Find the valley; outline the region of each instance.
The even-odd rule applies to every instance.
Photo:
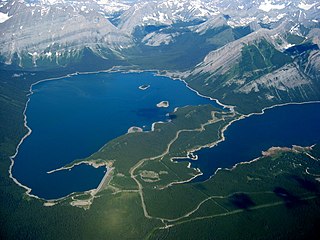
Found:
[[[244,0],[231,1],[187,0],[113,0],[1,0],[0,6],[0,239],[288,239],[313,239],[319,232],[319,209],[320,175],[319,160],[320,42],[319,3],[314,0],[259,0],[251,2]]]

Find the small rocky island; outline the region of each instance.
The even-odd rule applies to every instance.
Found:
[[[151,86],[149,85],[142,85],[138,87],[140,88],[138,89],[142,90],[146,90]]]
[[[162,101],[156,105],[158,106],[156,107],[161,108],[165,108],[169,107],[169,101]]]

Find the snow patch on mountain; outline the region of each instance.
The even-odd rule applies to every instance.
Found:
[[[130,3],[128,3],[124,1],[105,0],[104,0],[96,0],[97,4],[103,9],[106,14],[112,14],[118,12],[122,12],[127,10],[131,7]]]
[[[142,20],[143,20],[144,23],[152,22],[156,23],[167,24],[172,24],[172,20],[171,22],[169,15],[162,12],[158,12],[156,13],[151,14],[153,15],[144,16]]]
[[[263,11],[268,12],[272,10],[280,10],[285,8],[285,4],[273,4],[271,0],[265,0],[265,1],[261,3],[258,9],[262,10]]]
[[[263,23],[267,24],[279,21],[280,20],[287,16],[287,14],[285,13],[281,14],[278,14],[276,17],[272,17],[274,18],[268,16],[264,16],[262,20],[261,19],[262,23]]]
[[[159,0],[157,1],[152,1],[148,2],[140,1],[135,4],[129,9],[120,16],[120,22],[118,26],[122,29],[124,29],[128,32],[133,32],[136,27],[146,25],[169,25],[176,22],[186,22],[191,21],[197,19],[201,19],[205,20],[220,13],[217,8],[217,7],[208,2],[201,0],[190,1],[188,0]]]
[[[229,20],[228,23],[229,26],[234,27],[247,26],[248,24],[257,20],[255,17],[246,17],[248,18],[243,18],[235,20]]]
[[[9,16],[7,12],[6,14],[1,12],[0,13],[0,24],[3,23],[12,17],[13,16]]]
[[[308,4],[303,1],[297,6],[300,8],[307,11],[308,10],[312,8],[312,7],[316,5],[316,3],[310,4]]]
[[[64,3],[64,0],[40,0],[39,2],[45,5],[52,5],[62,3]]]

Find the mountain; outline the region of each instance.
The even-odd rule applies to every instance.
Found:
[[[231,1],[213,0],[198,0],[194,1],[184,0],[155,0],[151,1],[143,0],[138,1],[132,0],[82,0],[78,1],[60,0],[10,0],[0,2],[0,61],[3,67],[11,65],[16,67],[31,68],[66,66],[75,62],[83,61],[85,51],[103,60],[108,60],[111,65],[114,60],[125,61],[146,68],[186,70],[192,68],[204,59],[207,54],[243,37],[253,32],[258,32],[262,29],[270,29],[276,34],[283,22],[291,22],[295,23],[285,35],[286,41],[281,45],[290,44],[295,44],[306,37],[307,32],[320,27],[319,14],[320,4],[315,0],[306,1],[294,0],[290,1],[260,0],[250,2],[243,0]]]
[[[265,142],[284,146],[297,143],[284,141],[282,129],[289,135],[304,124],[317,136],[316,130],[301,119],[313,119],[320,114],[315,111],[288,125],[278,110],[290,120],[299,118],[303,112],[297,111],[294,117],[285,110],[275,109],[275,113],[259,120],[251,130],[252,144],[241,137],[251,131],[245,127],[236,133],[245,148],[237,146],[238,141],[231,141],[232,146],[220,145],[234,125],[241,125],[245,116],[279,104],[298,103],[320,100],[320,3],[316,0],[136,0],[0,0],[0,131],[1,181],[0,235],[5,239],[27,238],[36,239],[126,239],[213,239],[257,239],[275,235],[279,239],[313,239],[311,235],[317,230],[319,212],[314,211],[319,204],[319,168],[320,146],[296,147],[279,151],[269,150],[261,159],[257,158]],[[26,125],[28,104],[31,90],[38,95],[34,84],[44,79],[54,79],[81,74],[81,82],[89,75],[83,73],[108,69],[127,71],[149,70],[181,80],[200,95],[210,97],[230,106],[231,111],[210,105],[180,106],[167,116],[168,123],[152,124],[152,130],[122,135],[110,141],[97,152],[85,159],[74,161],[75,166],[84,167],[87,163],[99,168],[104,164],[109,168],[97,190],[76,193],[61,201],[46,201],[29,196],[12,181],[13,159],[23,148],[17,148],[31,132]],[[94,121],[108,124],[109,119],[95,117],[85,110],[83,101],[77,103],[69,93],[73,92],[91,103],[97,101],[100,106],[107,93],[113,90],[104,79],[98,87],[103,96],[96,96],[89,80],[82,90],[75,86],[57,93],[66,95],[81,109],[81,113]],[[147,108],[145,96],[159,93],[158,82],[145,91],[138,91],[146,86],[145,78],[139,77],[139,84],[129,83],[142,98],[132,100],[133,107],[143,104],[133,114],[143,118],[156,117],[164,109],[157,109],[156,102]],[[70,124],[88,132],[88,123],[82,126],[83,118],[63,108],[63,114],[74,117]],[[211,167],[218,167],[219,162],[224,162],[229,169],[216,171],[215,176],[200,184]],[[199,149],[203,147],[206,163],[200,167],[197,160],[188,165],[184,158],[201,159]],[[49,112],[52,105],[64,101],[44,96],[49,101],[41,103]],[[216,145],[227,150],[215,158],[208,147]],[[239,164],[232,168],[232,160],[247,161],[251,164]],[[53,144],[51,152],[66,154]],[[119,84],[124,93],[131,90],[124,84]],[[306,133],[301,131],[296,135],[303,140]],[[269,134],[267,141],[257,130]],[[177,89],[171,89],[173,94],[184,95]],[[59,83],[53,82],[47,86],[56,88]],[[281,117],[284,129],[276,124]],[[70,205],[87,209],[85,211],[66,206]],[[116,80],[122,74],[117,74],[109,80]],[[272,135],[268,126],[276,126]],[[38,153],[42,164],[46,159],[40,156],[42,149]],[[62,126],[64,131],[69,134],[68,126]],[[42,133],[44,140],[53,138]],[[254,154],[244,158],[246,151]],[[22,171],[37,167],[29,165]],[[104,105],[104,110],[111,114],[108,107]],[[238,232],[240,220],[242,232]],[[260,125],[259,121],[271,124]],[[29,171],[26,176],[32,181]],[[282,141],[275,143],[278,136]],[[99,108],[92,108],[98,114]],[[59,124],[48,130],[55,130]],[[111,187],[100,192],[107,185]],[[123,100],[118,97],[111,101]],[[300,107],[292,106],[294,111]],[[286,225],[278,224],[287,221]]]
[[[64,65],[70,61],[67,59],[77,58],[80,56],[84,48],[88,48],[97,53],[102,57],[107,57],[112,53],[117,55],[122,48],[129,47],[132,43],[130,36],[115,27],[101,12],[98,4],[91,0],[90,4],[79,2],[70,4],[62,1],[43,1],[35,3],[29,3],[11,0],[1,7],[0,11],[9,17],[0,24],[0,49],[1,55],[6,64],[11,64],[15,58],[19,66],[27,67],[53,63],[59,65]]]
[[[124,29],[129,32],[133,32],[137,26],[150,25],[171,25],[177,22],[186,22],[191,21],[197,19],[206,19],[219,13],[216,7],[211,4],[207,4],[208,2],[200,0],[193,1],[183,0],[164,0],[160,1],[141,1],[134,5],[120,16],[119,28]]]
[[[186,78],[191,87],[195,88],[203,94],[216,98],[225,103],[237,106],[238,110],[242,112],[247,113],[254,111],[258,111],[264,107],[287,102],[297,102],[314,100],[318,100],[320,95],[319,74],[320,70],[319,65],[320,56],[318,31],[314,30],[305,36],[300,31],[305,28],[292,22],[285,21],[275,29],[260,29],[240,39],[227,44],[215,51],[210,52],[193,70],[184,73],[181,77]],[[300,36],[300,42],[294,45],[293,40],[297,41]]]

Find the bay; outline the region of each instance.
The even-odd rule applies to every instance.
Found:
[[[55,199],[63,197],[73,192],[85,191],[97,187],[104,175],[106,168],[100,168],[96,169],[90,166],[83,165],[77,166],[70,170],[61,171],[48,174],[47,172],[61,167],[75,160],[87,157],[98,150],[109,141],[121,135],[126,134],[128,129],[133,126],[141,127],[145,130],[150,130],[152,123],[159,121],[168,121],[167,113],[173,112],[175,108],[189,105],[212,104],[217,107],[222,107],[213,101],[199,96],[194,92],[187,88],[183,82],[164,77],[156,76],[152,72],[132,73],[119,73],[101,73],[76,75],[58,80],[42,82],[33,86],[33,93],[30,98],[26,113],[28,126],[32,129],[32,132],[19,147],[19,151],[16,157],[12,171],[13,176],[22,184],[32,189],[31,194],[46,199]],[[169,108],[160,108],[155,105],[162,101],[169,101]],[[143,85],[151,85],[145,91],[138,88]]]
[[[225,140],[212,148],[205,148],[193,153],[199,157],[197,161],[190,160],[192,167],[199,168],[204,174],[197,178],[194,181],[202,181],[206,180],[212,176],[218,168],[230,168],[239,163],[249,161],[261,156],[262,151],[265,151],[272,147],[292,147],[292,145],[309,146],[320,142],[320,103],[310,103],[308,104],[296,104],[277,107],[266,110],[264,114],[260,115],[253,115],[247,118],[234,122],[225,132]]]

